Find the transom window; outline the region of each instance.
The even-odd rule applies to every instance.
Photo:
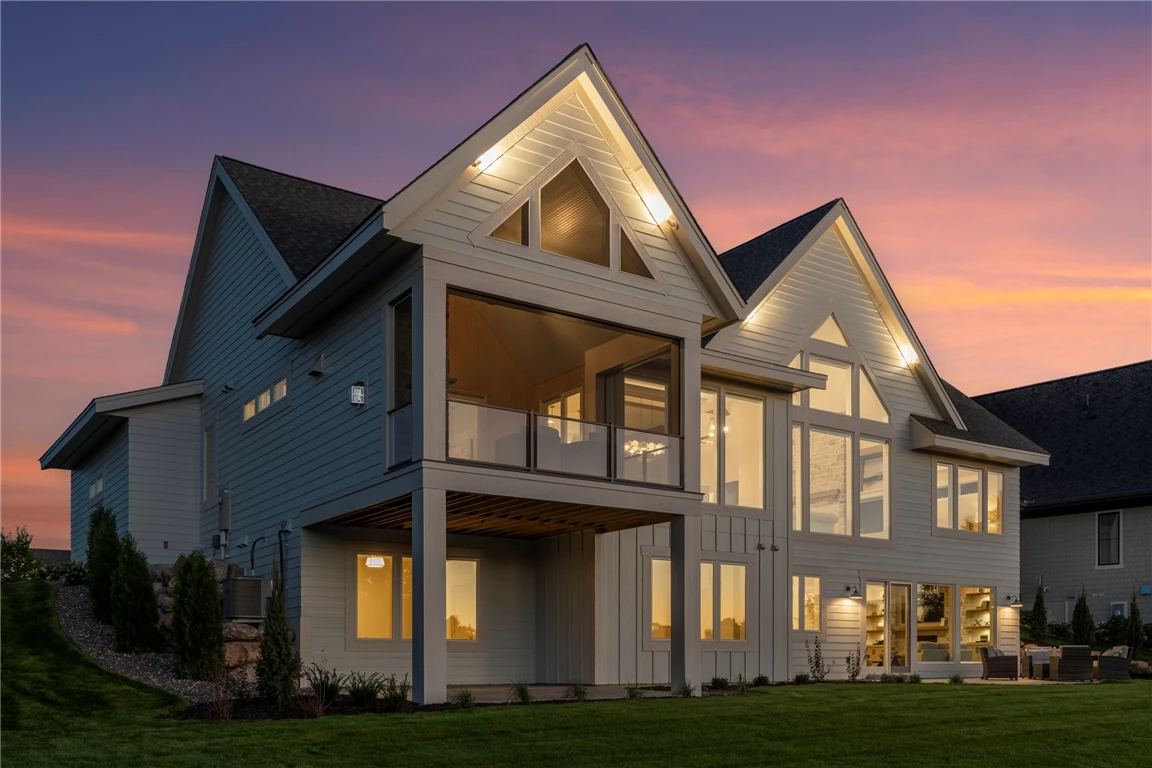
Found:
[[[936,528],[995,534],[1003,534],[1004,476],[1002,472],[940,461],[935,463],[935,506],[934,515]]]
[[[575,158],[487,234],[489,238],[525,248],[537,247],[541,252],[563,257],[599,267],[616,269],[623,273],[651,280],[655,278],[645,261],[637,244],[624,227],[622,217],[610,206],[601,190],[579,159]]]
[[[890,414],[864,364],[834,317],[829,315],[788,365],[827,376],[826,389],[812,389],[793,395],[791,438],[791,516],[793,530],[830,535],[889,540],[891,532]]]
[[[287,377],[278,380],[270,387],[259,392],[256,397],[245,402],[243,409],[243,420],[248,421],[274,404],[287,397],[288,385]]]

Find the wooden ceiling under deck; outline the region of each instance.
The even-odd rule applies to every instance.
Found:
[[[671,521],[671,515],[656,512],[618,509],[605,507],[449,491],[447,495],[447,533],[458,534],[534,539],[581,531],[593,530],[604,533]],[[328,520],[324,524],[357,527],[412,530],[412,506],[410,494],[389,501],[344,514]]]

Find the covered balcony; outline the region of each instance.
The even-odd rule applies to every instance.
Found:
[[[683,488],[683,443],[679,425],[681,406],[679,344],[672,339],[476,295],[450,291],[448,298],[447,460],[515,470],[670,488]]]

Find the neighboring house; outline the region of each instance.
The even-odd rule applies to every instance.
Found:
[[[980,404],[1051,452],[1050,465],[1026,467],[1021,474],[1021,586],[1028,605],[1042,582],[1050,621],[1069,622],[1078,593],[1085,590],[1092,615],[1099,622],[1113,615],[1128,615],[1130,597],[1135,591],[1142,616],[1152,616],[1152,360],[984,395],[975,398]]]
[[[1018,647],[1019,467],[1047,463],[1046,453],[940,379],[843,200],[835,200],[720,255],[714,251],[589,49],[582,46],[418,178],[384,201],[222,158],[214,162],[163,387],[95,400],[42,459],[42,467],[73,470],[74,556],[81,556],[87,510],[99,502],[111,507],[155,562],[196,547],[271,574],[273,552],[284,546],[289,607],[302,657],[347,669],[413,674],[417,701],[443,701],[448,684],[701,682],[714,676],[785,679],[807,669],[805,642],[819,636],[837,677],[847,653],[862,645],[870,671],[914,671],[929,677],[979,673],[979,646]],[[185,411],[199,414],[192,436]]]
[[[58,565],[63,565],[69,563],[71,559],[71,550],[47,549],[32,549],[34,556],[40,560],[45,566]]]

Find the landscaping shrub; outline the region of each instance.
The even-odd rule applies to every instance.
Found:
[[[212,678],[213,699],[208,702],[209,710],[218,720],[231,720],[234,710],[234,702],[248,698],[248,684],[238,671],[231,672],[221,669]]]
[[[223,667],[222,609],[219,592],[212,565],[201,552],[179,555],[174,567],[171,586],[174,604],[173,608],[172,625],[177,670],[183,678],[212,680],[216,678]]]
[[[112,621],[117,651],[137,653],[158,650],[162,639],[158,625],[159,621],[156,600],[146,556],[138,549],[133,537],[129,534],[121,542],[117,566],[113,579],[111,596],[112,602]]]
[[[507,693],[506,700],[513,703],[525,704],[529,704],[534,700],[534,696],[527,683],[519,681],[510,681]]]
[[[587,700],[588,690],[588,685],[578,680],[571,680],[562,697],[562,699],[582,702]]]
[[[1031,641],[1035,643],[1042,644],[1046,643],[1048,618],[1044,597],[1042,582],[1038,587],[1032,610],[1028,614],[1026,623]]]
[[[87,569],[85,563],[76,561],[70,561],[66,563],[41,566],[39,573],[40,578],[59,585],[72,586],[85,584],[87,579]]]
[[[1064,641],[1072,641],[1072,627],[1071,623],[1065,622],[1049,622],[1047,628],[1047,635],[1052,638]]]
[[[1071,637],[1074,643],[1081,645],[1087,645],[1091,643],[1095,629],[1095,623],[1089,608],[1085,590],[1081,589],[1074,607],[1071,625]]]
[[[714,690],[726,690],[729,686],[729,682],[728,678],[722,677],[713,677],[710,682],[710,688]]]
[[[794,677],[794,683],[799,685],[808,684],[810,681],[809,674],[799,673]]]
[[[1094,637],[1095,643],[1102,645],[1122,645],[1127,643],[1129,617],[1116,615],[1098,625]]]
[[[18,526],[11,535],[0,530],[0,582],[6,583],[32,580],[38,576],[42,563],[32,550],[32,536],[28,533],[27,528]]]
[[[638,700],[645,697],[645,690],[640,685],[629,683],[624,687],[627,700]]]
[[[673,692],[673,696],[684,698],[693,698],[695,691],[695,685],[689,680],[685,680],[679,684]]]
[[[914,673],[908,676],[907,681],[908,682],[913,684],[917,684],[922,682],[921,675]]]
[[[383,680],[382,695],[383,710],[387,712],[402,712],[411,710],[413,706],[410,697],[412,686],[406,673],[399,681],[394,673]]]
[[[309,684],[307,689],[300,698],[300,705],[304,712],[312,717],[321,717],[329,706],[338,699],[345,678],[335,670],[327,667],[322,662],[314,663],[303,669],[303,675]]]
[[[120,544],[115,517],[111,511],[104,507],[97,507],[90,516],[87,545],[88,586],[93,612],[96,618],[104,623],[112,623],[112,582],[118,563]]]
[[[809,676],[813,682],[819,683],[824,681],[830,669],[824,663],[820,641],[817,635],[813,640],[813,647],[809,648],[809,641],[805,639],[805,646],[807,655],[809,670]]]
[[[1136,592],[1132,591],[1130,600],[1126,644],[1132,649],[1131,658],[1138,659],[1147,637],[1138,606]]]
[[[948,682],[951,684],[964,684],[965,680],[963,676],[959,673],[954,673],[949,677]]]
[[[347,688],[351,699],[356,705],[363,707],[369,707],[375,704],[382,687],[384,678],[381,674],[377,673],[366,674],[361,672],[351,672],[346,679]]]
[[[751,685],[754,687],[759,687],[768,686],[770,682],[769,678],[765,675],[761,674],[753,678]]]
[[[263,634],[260,645],[260,657],[256,665],[257,686],[260,694],[274,699],[281,708],[288,704],[297,687],[301,663],[293,645],[291,631],[286,614],[285,599],[275,567],[272,576],[273,587],[271,604],[263,625]]]
[[[846,658],[847,671],[848,677],[851,682],[856,682],[860,674],[862,665],[861,646],[858,642],[855,651],[849,654]]]
[[[733,682],[731,687],[734,694],[738,696],[746,695],[748,691],[749,685],[743,674],[739,673]]]
[[[475,706],[476,702],[475,696],[472,690],[466,687],[457,689],[449,698],[449,702],[451,706],[457,709],[469,709]]]

